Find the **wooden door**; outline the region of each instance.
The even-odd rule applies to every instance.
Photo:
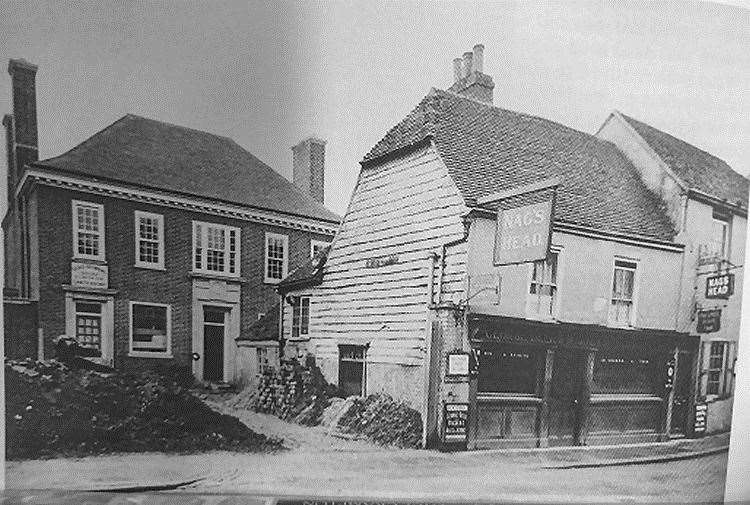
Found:
[[[225,330],[225,311],[220,309],[206,307],[204,310],[204,328],[203,335],[204,339],[203,352],[203,379],[207,381],[224,381],[224,352]]]
[[[557,349],[554,355],[552,377],[549,400],[548,439],[550,446],[559,446],[578,445],[579,441],[581,406],[581,397],[584,361],[580,352],[568,349]]]

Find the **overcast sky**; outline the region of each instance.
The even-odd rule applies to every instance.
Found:
[[[726,160],[738,173],[750,174],[750,10],[708,3],[560,2],[555,6],[526,2],[368,2],[288,3],[281,6],[247,2],[170,2],[104,1],[83,3],[0,1],[0,58],[21,57],[39,65],[37,80],[40,153],[43,158],[60,154],[129,112],[228,136],[286,176],[291,176],[291,145],[310,133],[327,139],[326,203],[335,212],[344,213],[364,154],[433,87],[448,88],[452,79],[451,60],[481,41],[485,46],[485,70],[495,81],[495,105],[545,117],[593,134],[614,108],[675,135]],[[11,112],[10,78],[0,76],[0,112]]]

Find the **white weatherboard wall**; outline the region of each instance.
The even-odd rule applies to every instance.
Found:
[[[366,394],[385,392],[420,409],[423,395],[427,324],[427,299],[430,253],[440,251],[442,245],[464,236],[464,229],[461,217],[467,210],[455,184],[434,148],[429,146],[416,152],[361,170],[357,185],[325,266],[322,285],[314,287],[310,312],[311,350],[329,382],[338,383],[338,346],[344,344],[370,345],[366,357]],[[460,245],[450,249],[443,283],[444,293],[463,290],[467,249]],[[368,261],[390,257],[393,263],[379,266],[367,265]]]

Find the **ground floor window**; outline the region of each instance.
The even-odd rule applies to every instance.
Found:
[[[705,388],[702,394],[723,397],[732,395],[734,372],[734,366],[736,358],[736,342],[726,341],[712,341],[703,343],[703,372],[706,377],[703,382]]]
[[[269,369],[268,350],[266,347],[258,347],[256,351],[257,360],[259,373],[265,373]]]
[[[506,344],[482,344],[478,351],[478,364],[479,368],[478,385],[478,392],[535,394],[537,389],[537,379],[540,368],[544,361],[544,353],[542,349],[529,346]]]
[[[139,302],[131,302],[130,307],[131,336],[130,343],[130,353],[149,356],[169,355],[171,351],[170,346],[170,335],[171,331],[170,316],[170,305]]]
[[[633,350],[601,350],[596,353],[593,375],[592,393],[607,394],[658,394],[658,372],[664,368],[659,366],[659,360],[646,353]]]
[[[102,343],[102,303],[94,301],[75,301],[75,337],[79,346],[90,351],[91,355],[97,357],[101,357]]]
[[[364,395],[365,363],[366,347],[359,345],[341,345],[339,348],[339,387],[342,393],[348,396],[357,396]]]

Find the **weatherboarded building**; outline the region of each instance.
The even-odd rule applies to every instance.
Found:
[[[296,351],[313,353],[327,378],[351,394],[388,393],[421,411],[425,425],[425,442],[455,443],[472,448],[592,444],[652,440],[692,434],[694,391],[701,339],[691,328],[695,315],[692,301],[695,272],[685,267],[685,215],[647,180],[643,169],[615,142],[544,119],[492,106],[494,80],[482,72],[483,46],[454,61],[454,84],[446,91],[434,89],[363,158],[357,184],[341,226],[327,254],[299,269],[280,285],[284,303],[284,335]],[[550,222],[549,246],[541,260],[498,265],[496,241],[499,214],[547,202],[552,212],[538,219]]]
[[[11,60],[9,68],[13,83],[13,114],[4,116],[7,136],[9,209],[2,223],[5,234],[5,346],[10,357],[54,355],[54,339],[62,334],[74,338],[90,359],[118,367],[150,367],[167,364],[190,365],[197,379],[227,383],[249,378],[278,355],[278,304],[274,288],[283,277],[310,258],[312,247],[332,240],[340,218],[323,206],[324,142],[311,137],[293,148],[295,183],[291,183],[231,139],[134,115],[126,115],[62,155],[38,161],[35,88],[36,67],[22,60]]]

